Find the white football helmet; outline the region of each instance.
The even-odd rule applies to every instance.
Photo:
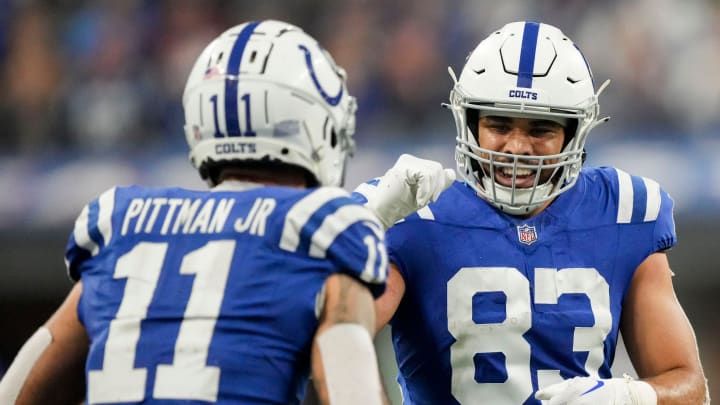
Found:
[[[297,27],[283,22],[269,20],[242,24],[228,29],[208,45],[197,60],[188,78],[183,97],[186,139],[190,148],[190,160],[212,187],[217,184],[217,168],[228,163],[277,163],[293,165],[306,170],[310,176],[311,185],[342,186],[346,160],[354,151],[354,140],[356,101],[347,91],[344,70],[337,66],[330,55],[310,36]]]
[[[481,42],[469,56],[458,80],[451,69],[450,73],[455,83],[450,95],[450,106],[456,125],[456,160],[458,172],[476,192],[498,208],[513,215],[525,214],[570,188],[575,184],[584,159],[584,145],[590,129],[609,118],[598,119],[599,110],[598,97],[607,82],[595,93],[592,73],[581,51],[556,27],[538,22],[514,22],[506,25]],[[561,154],[549,156],[525,156],[495,152],[477,146],[477,127],[479,114],[503,116],[547,119],[565,123],[565,145]],[[534,186],[528,188],[515,188],[518,169],[529,169],[535,172]],[[497,167],[508,167],[513,169],[512,187],[504,186],[495,182],[494,174]],[[554,171],[549,180],[541,184],[541,172]]]

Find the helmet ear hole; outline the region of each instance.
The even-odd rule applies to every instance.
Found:
[[[476,143],[480,141],[478,139],[479,133],[479,110],[473,109],[466,109],[466,121],[468,128],[472,135]],[[474,172],[478,173],[481,169],[479,164],[476,160],[471,160],[471,167]]]
[[[337,135],[335,130],[334,128],[331,130],[330,145],[333,148],[335,148],[337,144]]]
[[[479,117],[479,110],[468,108],[466,108],[466,122],[469,129],[475,139],[477,139],[478,135]]]
[[[203,180],[207,180],[208,179],[210,175],[207,165],[203,164],[198,168],[198,170],[200,175]]]

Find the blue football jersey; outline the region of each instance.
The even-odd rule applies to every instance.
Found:
[[[387,269],[387,256],[383,230],[370,212],[350,199],[347,192],[336,188],[298,189],[278,187],[262,187],[239,190],[192,191],[178,188],[148,188],[136,187],[112,188],[87,205],[78,218],[66,250],[66,263],[71,277],[84,283],[78,313],[91,341],[86,367],[88,404],[238,404],[293,404],[301,401],[309,374],[312,339],[318,324],[316,301],[328,275],[339,272],[349,274],[368,286],[375,296],[383,292]]]
[[[610,377],[623,301],[636,269],[650,254],[672,247],[676,242],[672,212],[673,202],[654,180],[630,175],[614,168],[585,168],[573,189],[561,195],[545,210],[534,218],[524,219],[504,214],[480,198],[464,183],[457,182],[434,203],[396,224],[387,234],[390,260],[397,265],[405,281],[406,291],[391,324],[399,371],[399,381],[406,404],[541,404],[533,395],[539,388],[576,376]]]

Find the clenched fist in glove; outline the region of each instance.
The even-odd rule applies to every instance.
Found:
[[[355,191],[354,195],[361,194],[367,201],[364,205],[373,212],[383,225],[387,229],[397,222],[433,201],[437,200],[441,192],[448,188],[455,179],[455,172],[451,169],[446,169],[438,162],[419,158],[408,154],[402,154],[392,168],[379,178],[375,187],[370,183],[366,183],[358,187]]]
[[[536,399],[544,400],[543,404],[554,405],[589,405],[594,404],[621,405],[656,405],[657,397],[653,388],[646,382],[634,380],[628,376],[623,378],[599,379],[588,377],[577,377],[560,382],[539,390],[535,395]]]

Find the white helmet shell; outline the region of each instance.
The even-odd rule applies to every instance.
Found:
[[[525,214],[570,188],[574,185],[583,162],[583,149],[588,132],[595,126],[606,119],[598,120],[599,108],[591,71],[579,48],[555,26],[537,22],[514,22],[506,25],[481,42],[469,56],[459,78],[450,94],[450,105],[456,124],[456,159],[458,171],[468,184],[496,207],[513,215]],[[550,156],[523,156],[499,153],[478,147],[476,135],[467,127],[478,123],[467,122],[468,110],[476,110],[483,115],[490,115],[547,119],[560,122],[565,126],[565,146],[561,154]],[[530,188],[505,187],[495,182],[491,171],[486,174],[482,168],[497,165],[512,167],[514,174],[520,168],[533,170],[537,174],[534,186]],[[555,172],[548,183],[539,183],[540,172],[552,168]]]
[[[243,24],[228,29],[208,45],[197,60],[188,78],[183,97],[186,139],[190,149],[190,161],[212,186],[217,182],[210,173],[210,168],[231,162],[276,162],[301,167],[314,177],[319,185],[342,186],[346,160],[354,151],[354,140],[356,101],[347,91],[344,70],[337,66],[330,55],[314,39],[297,27],[283,22],[270,20]]]

